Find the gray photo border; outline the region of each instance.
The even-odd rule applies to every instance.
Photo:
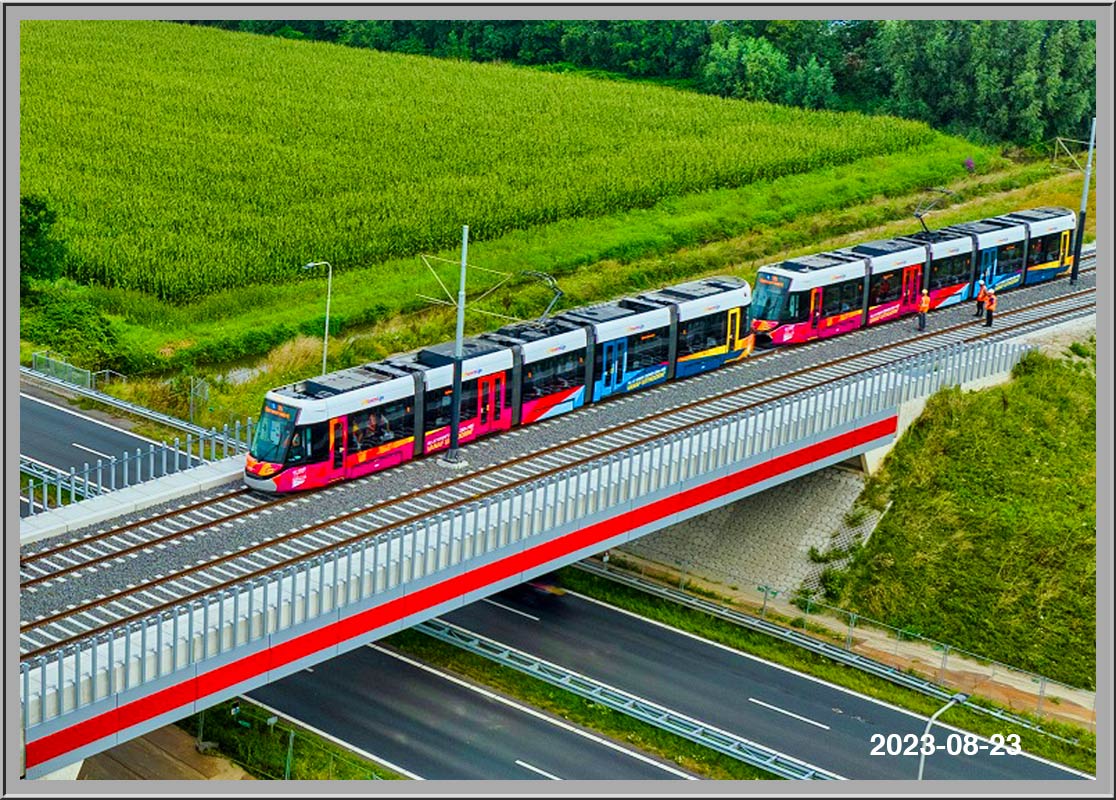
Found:
[[[18,497],[19,405],[18,339],[19,335],[18,241],[19,158],[19,21],[23,19],[126,19],[411,18],[829,18],[1095,19],[1097,23],[1097,241],[1112,244],[1112,145],[1113,8],[1111,4],[1004,3],[993,5],[958,3],[900,3],[849,5],[840,3],[730,4],[469,4],[323,5],[147,4],[7,4],[4,8],[5,127],[4,238],[5,273],[4,356],[4,484],[7,498]],[[942,793],[942,784],[923,786],[907,781],[849,782],[803,785],[774,782],[697,782],[683,784],[647,781],[570,781],[554,788],[543,782],[478,781],[474,782],[437,781],[398,783],[334,782],[327,787],[315,782],[269,782],[256,786],[226,781],[125,782],[29,781],[19,779],[20,729],[18,671],[4,671],[4,794],[14,796],[156,795],[189,796],[208,794],[329,796],[351,794],[440,796],[544,793],[551,796],[750,795],[872,794],[899,796]],[[1098,492],[1097,747],[1100,755],[1113,751],[1112,710],[1112,555],[1113,513],[1111,492]],[[1113,760],[1101,756],[1096,782],[958,781],[948,784],[948,794],[1049,795],[1112,797]],[[5,503],[5,664],[18,663],[19,590],[18,585],[18,502]],[[1110,412],[1113,401],[1112,273],[1110,268],[1098,270],[1098,406]],[[1112,486],[1112,414],[1102,413],[1098,422],[1097,486]]]

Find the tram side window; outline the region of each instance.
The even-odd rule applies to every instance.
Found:
[[[326,460],[330,456],[329,437],[329,421],[325,421],[308,426],[310,442],[311,442],[311,461],[318,462]]]
[[[872,275],[869,287],[869,305],[873,306],[884,303],[893,302],[899,299],[902,289],[901,275],[899,269]]]
[[[299,464],[317,460],[324,460],[328,451],[328,422],[312,426],[298,426],[294,428],[285,463],[289,465]],[[316,452],[314,437],[315,429],[321,429],[325,436],[326,441],[319,458]]]
[[[1029,267],[1061,260],[1061,231],[1040,237],[1033,238],[1028,245],[1028,254],[1027,261]]]
[[[467,381],[463,381],[461,387],[460,410],[460,419],[463,421],[473,419],[478,416],[478,381],[474,379]],[[451,423],[448,419],[446,424]]]
[[[1003,245],[998,248],[996,269],[995,274],[1002,275],[1012,273],[1021,270],[1023,259],[1023,244],[1021,241]]]
[[[825,288],[823,299],[823,315],[828,316],[853,311],[860,308],[863,289],[863,279],[842,282]]]
[[[381,432],[384,441],[411,438],[414,434],[414,405],[412,397],[407,397],[381,407],[381,411],[388,425]]]
[[[401,400],[349,415],[349,453],[365,450],[395,439],[413,436],[413,406],[409,397]]]
[[[524,401],[537,399],[570,388],[581,385],[584,381],[584,366],[585,348],[523,365],[522,396]]]
[[[842,312],[854,311],[862,308],[863,289],[864,287],[863,280],[844,282],[842,289]]]
[[[728,311],[723,311],[693,319],[680,323],[679,334],[678,353],[680,357],[699,353],[716,347],[725,344],[727,340],[727,325]]]
[[[791,323],[807,321],[809,316],[809,291],[802,291],[800,292],[793,292],[788,295],[787,309],[782,321]]]
[[[936,289],[961,283],[968,280],[971,264],[971,254],[960,254],[934,260],[931,265],[930,288]]]
[[[652,368],[666,363],[669,353],[669,345],[666,327],[628,336],[628,361],[627,368],[629,372]]]
[[[449,425],[452,419],[452,412],[453,390],[451,386],[427,391],[424,398],[424,424],[427,432]]]

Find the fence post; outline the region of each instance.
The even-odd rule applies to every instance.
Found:
[[[251,416],[248,416],[246,424],[246,440],[247,448],[245,449],[250,449],[252,443],[253,435],[253,421]]]
[[[122,457],[122,469],[123,467],[122,483],[124,488],[130,485],[129,480],[128,462],[130,457],[125,450],[125,452]]]
[[[69,475],[70,491],[70,502],[71,504],[76,502],[76,472],[75,467],[71,466]]]
[[[84,486],[84,494],[87,498],[90,494],[89,481],[89,467],[87,462],[83,462],[83,466]]]
[[[943,647],[943,654],[937,680],[940,685],[944,680],[944,675],[946,668],[948,656],[950,648],[950,644],[945,644]]]
[[[851,652],[852,638],[852,632],[856,622],[857,614],[849,612],[849,617],[848,630],[846,638],[846,650]]]
[[[61,474],[56,472],[55,477],[56,499],[56,507],[61,507],[62,503],[62,487]]]
[[[174,443],[175,458],[174,460],[175,472],[178,472],[180,469],[180,455],[181,457],[180,441],[179,437],[175,436]]]
[[[1045,692],[1046,682],[1045,676],[1040,676],[1040,683],[1039,694],[1036,709],[1036,713],[1041,713],[1042,706]]]
[[[104,492],[104,488],[102,472],[102,459],[99,458],[97,461],[97,478],[98,494],[102,494]]]
[[[155,456],[154,443],[149,444],[149,473],[148,480],[155,478]]]
[[[162,443],[162,474],[163,476],[167,475],[167,445],[164,440]]]
[[[293,756],[293,748],[295,733],[294,728],[289,729],[288,746],[284,774],[284,780],[289,780],[290,778]]]
[[[241,449],[242,442],[240,434],[241,423],[239,419],[235,421],[234,432],[234,436],[236,452],[240,453]]]
[[[222,458],[228,458],[229,431],[228,426],[226,422],[223,427],[222,444]]]

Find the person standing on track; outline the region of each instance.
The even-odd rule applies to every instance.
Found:
[[[976,299],[976,312],[974,316],[979,318],[982,314],[988,295],[984,280],[982,278],[979,282],[979,290]]]
[[[924,289],[918,305],[918,331],[924,331],[926,324],[926,316],[930,306],[930,300],[928,290]]]
[[[986,327],[991,327],[993,323],[993,315],[997,305],[997,300],[994,290],[989,290],[985,303],[985,311],[986,315],[985,324]]]

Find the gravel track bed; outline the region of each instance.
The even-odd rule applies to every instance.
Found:
[[[21,592],[21,619],[28,621],[144,581],[158,574],[166,575],[291,530],[320,522],[391,497],[426,488],[483,467],[498,464],[592,432],[712,394],[744,386],[833,359],[907,341],[918,334],[914,318],[783,351],[763,358],[751,359],[722,370],[657,387],[465,446],[460,451],[469,468],[455,471],[439,465],[435,456],[411,462],[401,467],[305,495],[267,512],[242,518],[173,545],[136,553],[86,572],[72,574],[64,580]],[[1054,298],[1095,285],[1095,273],[1082,274],[1072,290],[1067,279],[1007,293],[1000,300],[1000,315],[1028,302]],[[116,525],[147,518],[238,488],[237,481],[114,521]],[[929,314],[927,333],[970,320],[978,327],[972,302]],[[68,539],[108,527],[103,524],[67,535]],[[39,543],[44,547],[59,540],[53,539]]]

